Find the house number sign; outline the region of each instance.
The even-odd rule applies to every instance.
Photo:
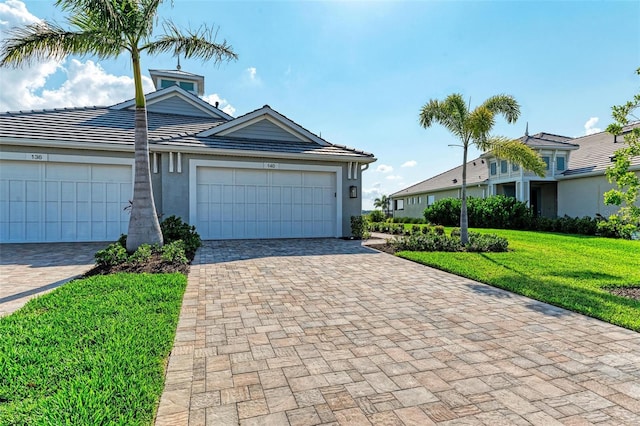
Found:
[[[279,168],[279,164],[277,163],[264,163],[264,168],[267,169],[277,169]]]
[[[30,153],[32,154],[26,154],[27,160],[36,161],[47,161],[48,159],[48,154],[34,153]]]

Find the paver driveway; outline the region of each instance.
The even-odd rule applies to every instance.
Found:
[[[94,253],[98,250],[103,248],[109,243],[46,243],[44,244],[0,244],[0,316],[9,314],[20,308],[30,299],[45,293],[89,270],[94,264]]]
[[[598,424],[640,424],[640,334],[365,248],[356,242],[339,240],[209,241],[198,253],[189,280],[156,424],[252,425],[361,424]]]

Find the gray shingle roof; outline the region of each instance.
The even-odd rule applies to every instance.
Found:
[[[418,183],[414,185],[399,191],[390,196],[393,197],[444,190],[458,188],[462,186],[462,165],[444,172],[438,175]],[[488,167],[485,161],[480,158],[467,162],[467,186],[487,183],[488,175]]]
[[[569,160],[569,168],[562,175],[576,177],[581,174],[597,172],[604,172],[607,167],[611,164],[611,158],[616,150],[625,146],[623,134],[617,137],[617,143],[614,143],[614,136],[606,132],[602,132],[582,137],[571,140],[573,143],[579,146],[578,150],[571,152]],[[631,166],[640,166],[640,157],[634,157],[631,162]],[[640,122],[636,122],[626,127],[627,131],[635,127],[640,127]]]
[[[132,145],[134,140],[134,117],[135,111],[127,109],[115,109],[107,107],[85,107],[77,108],[0,113],[0,138],[28,139],[32,140],[82,142],[88,146],[92,143],[103,143],[123,145]],[[206,117],[198,117],[148,112],[149,144],[199,147],[212,149],[213,154],[218,149],[245,151],[284,152],[299,154],[315,154],[333,156],[342,156],[349,159],[371,159],[373,154],[350,148],[330,144],[323,146],[314,143],[240,139],[228,137],[215,137],[202,138],[195,135],[226,122],[222,119]]]

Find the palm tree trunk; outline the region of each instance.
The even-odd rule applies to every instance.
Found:
[[[142,244],[155,244],[162,245],[163,239],[155,207],[151,183],[148,142],[146,107],[136,108],[135,115],[135,176],[133,196],[126,247],[128,252],[133,252]]]
[[[133,70],[136,93],[135,128],[134,146],[135,152],[135,172],[133,198],[129,223],[126,247],[127,251],[132,253],[142,244],[155,244],[162,245],[163,239],[155,207],[151,183],[148,138],[148,132],[146,104],[142,87],[142,80],[138,51],[133,51],[132,56]]]
[[[463,148],[463,162],[462,175],[461,198],[461,203],[460,226],[460,236],[462,244],[467,244],[469,240],[468,233],[468,224],[467,201],[466,191],[467,171],[467,144],[465,144]]]

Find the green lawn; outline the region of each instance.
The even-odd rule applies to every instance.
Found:
[[[619,297],[609,293],[602,287],[615,286],[640,286],[640,242],[573,235],[505,230],[474,230],[485,233],[495,233],[508,239],[510,251],[505,253],[453,253],[431,252],[399,252],[398,256],[501,288],[634,330],[640,331],[640,301]]]
[[[164,386],[164,370],[173,342],[183,294],[186,286],[186,277],[181,274],[116,274],[97,276],[71,282],[50,293],[31,301],[20,310],[9,316],[0,318],[0,424],[30,425],[34,424],[61,425],[119,424],[124,425],[151,424]]]

